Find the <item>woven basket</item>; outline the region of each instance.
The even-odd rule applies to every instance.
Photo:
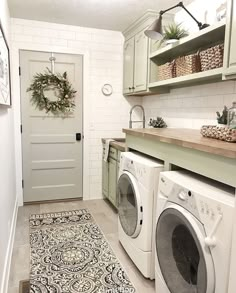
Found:
[[[169,79],[176,77],[176,68],[175,61],[171,61],[173,62],[168,62],[162,65],[158,66],[158,81]]]
[[[201,71],[201,67],[199,53],[195,53],[197,54],[191,54],[186,56],[178,57],[176,60],[176,76],[178,77],[187,75],[199,72]]]
[[[201,134],[205,137],[207,137],[217,139],[224,141],[231,142],[236,142],[236,129],[231,129],[228,127],[223,127],[206,125],[201,127]]]
[[[201,71],[205,71],[217,68],[223,67],[223,62],[224,48],[224,44],[220,44],[202,51],[200,53]]]

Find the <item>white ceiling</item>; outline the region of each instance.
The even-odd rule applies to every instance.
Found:
[[[8,0],[10,9],[10,13],[12,17],[58,23],[103,29],[123,31],[126,27],[139,17],[148,9],[153,9],[158,11],[169,7],[178,3],[178,0]],[[192,0],[185,0],[185,5]]]

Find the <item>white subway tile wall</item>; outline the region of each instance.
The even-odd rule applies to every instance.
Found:
[[[143,97],[143,102],[142,102],[146,112],[147,119],[159,116],[163,117],[167,123],[169,127],[190,128],[198,129],[205,124],[216,124],[216,111],[222,111],[224,105],[231,107],[233,101],[236,101],[236,81],[224,81],[222,82],[214,83],[183,88],[174,89],[168,94]]]
[[[89,199],[102,198],[101,186],[102,162],[102,149],[101,138],[105,137],[109,138],[114,137],[123,137],[122,128],[127,128],[129,119],[129,110],[135,104],[141,104],[142,100],[140,97],[124,98],[122,91],[123,69],[123,36],[120,32],[78,27],[20,19],[11,19],[12,27],[11,31],[12,41],[12,49],[21,47],[21,43],[25,49],[28,43],[30,48],[31,43],[38,44],[38,51],[46,45],[57,49],[57,52],[61,48],[69,48],[88,51],[90,56],[89,65],[89,93],[91,104],[89,122],[89,138],[90,142],[89,151],[89,162],[84,162],[89,164],[89,184],[90,190]],[[101,91],[102,85],[109,82],[113,87],[113,95],[109,97],[105,97]],[[134,119],[140,119],[138,110],[134,115]]]

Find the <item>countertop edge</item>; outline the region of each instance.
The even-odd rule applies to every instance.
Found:
[[[155,133],[145,133],[145,130],[125,129],[122,131],[128,135],[132,135],[138,137],[150,139],[159,141],[165,143],[172,144],[183,147],[200,151],[211,154],[229,158],[234,159],[236,159],[236,149],[235,151],[226,149],[226,148],[210,145],[203,141],[203,143],[199,142],[195,142],[192,140],[181,139],[177,137],[164,135],[160,133],[161,134]],[[211,143],[217,142],[218,144],[222,142],[222,141],[211,139],[206,138],[202,137],[202,140],[210,140]],[[175,129],[178,131],[185,130],[186,132],[186,129]],[[197,129],[193,129],[193,133],[197,134],[196,133]],[[226,144],[230,144],[231,143],[224,142],[222,143]]]

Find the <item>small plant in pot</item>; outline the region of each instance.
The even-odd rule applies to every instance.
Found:
[[[157,117],[156,119],[150,118],[149,124],[148,125],[154,128],[166,128],[167,126],[166,122],[164,121],[162,117]]]
[[[179,24],[173,23],[164,28],[163,41],[165,41],[167,45],[168,44],[174,43],[176,42],[180,39],[184,37],[188,36],[188,32],[184,29],[181,27],[181,23]]]
[[[226,126],[228,121],[228,109],[225,105],[222,112],[222,114],[219,114],[221,113],[217,111],[216,113],[217,115],[217,121],[219,126]]]

